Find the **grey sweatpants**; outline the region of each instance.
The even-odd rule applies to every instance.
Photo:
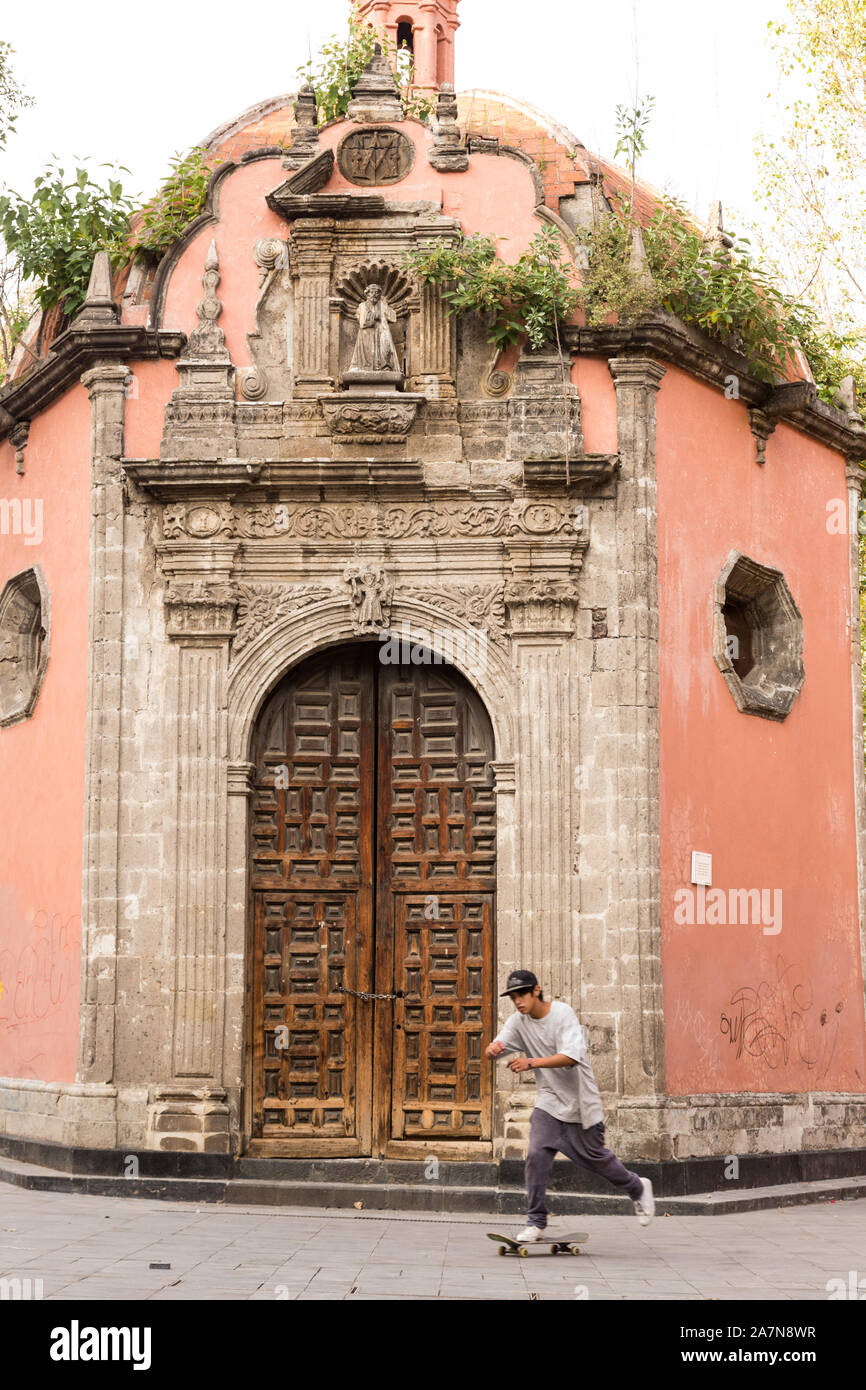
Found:
[[[561,1121],[540,1108],[534,1108],[531,1119],[529,1148],[525,1165],[525,1176],[528,1200],[528,1224],[544,1229],[547,1223],[546,1189],[556,1152],[560,1152],[580,1166],[599,1174],[635,1201],[642,1196],[641,1178],[626,1168],[613,1152],[604,1147],[604,1123],[599,1123],[585,1130],[580,1124]]]

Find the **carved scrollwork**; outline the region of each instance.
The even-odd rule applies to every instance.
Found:
[[[469,584],[449,584],[426,588],[415,588],[406,591],[405,597],[416,599],[434,606],[437,610],[464,620],[473,628],[486,631],[490,639],[501,640],[506,634],[506,619],[504,598],[505,586],[500,583],[491,585]]]
[[[286,618],[294,615],[313,603],[332,596],[333,590],[328,586],[311,584],[294,586],[245,583],[237,586],[237,625],[233,646],[233,658],[266,630]]]
[[[375,536],[391,540],[421,537],[574,537],[578,546],[587,539],[575,510],[565,503],[521,500],[510,502],[485,502],[426,504],[387,504],[378,509],[369,505],[304,504],[299,506],[260,504],[241,505],[236,509],[237,535],[249,537],[284,536],[288,538],[350,540],[360,540]]]

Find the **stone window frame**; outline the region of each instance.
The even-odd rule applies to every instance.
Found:
[[[30,692],[24,703],[7,715],[0,714],[0,729],[11,727],[31,717],[35,709],[40,696],[49,659],[50,645],[50,593],[40,566],[36,564],[8,578],[0,591],[0,631],[2,631],[3,616],[14,595],[24,590],[35,587],[38,592],[38,623],[34,623],[28,636],[39,643]]]
[[[735,549],[731,551],[715,584],[713,655],[740,712],[780,722],[790,713],[805,680],[803,657],[803,619],[782,571],[763,564]],[[732,600],[741,605],[752,632],[754,664],[746,680],[738,676],[728,652],[727,642],[728,634],[723,608]]]

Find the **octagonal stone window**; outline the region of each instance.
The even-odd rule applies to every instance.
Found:
[[[49,647],[49,596],[40,567],[35,565],[8,580],[0,595],[0,727],[7,727],[28,718],[32,713],[37,702],[48,661]]]
[[[736,551],[732,551],[717,581],[715,601],[714,655],[739,711],[778,721],[784,720],[790,712],[804,682],[802,617],[781,571],[761,564]]]

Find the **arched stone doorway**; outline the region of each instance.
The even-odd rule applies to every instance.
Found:
[[[386,666],[379,643],[356,643],[320,652],[293,669],[270,694],[257,719],[252,742],[253,780],[249,834],[250,934],[250,1153],[281,1155],[479,1155],[491,1138],[491,1069],[481,1047],[495,1016],[494,959],[496,848],[493,730],[482,701],[462,675],[441,662]]]

